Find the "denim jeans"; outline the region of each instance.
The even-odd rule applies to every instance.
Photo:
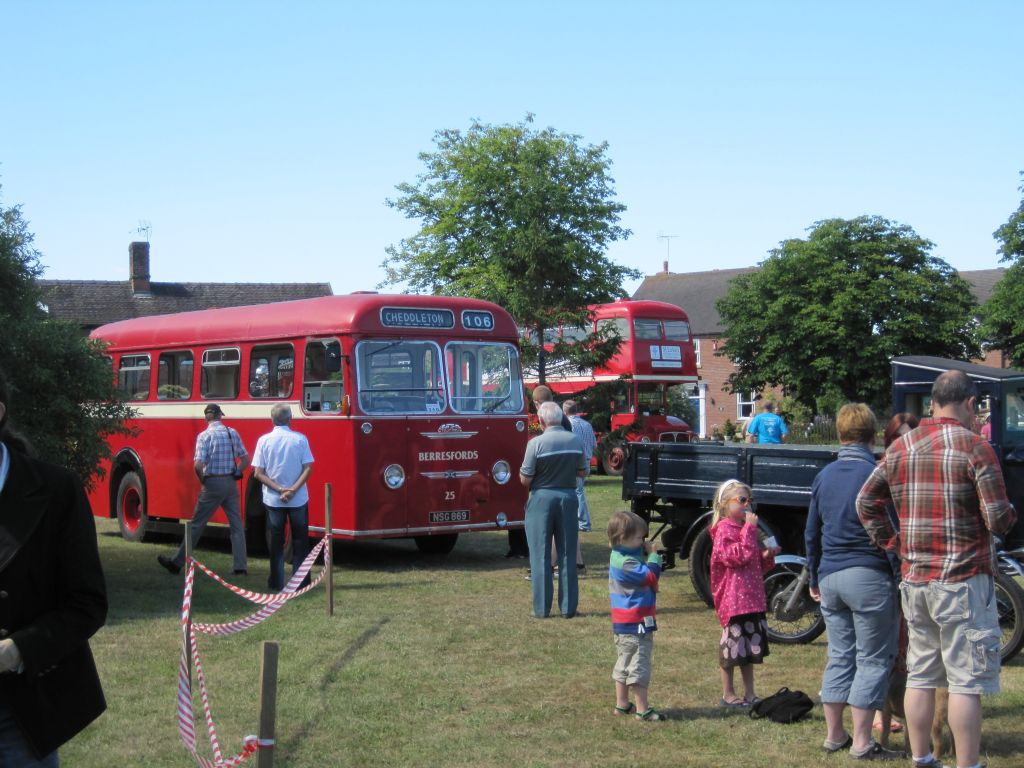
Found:
[[[825,576],[820,580],[821,608],[828,635],[828,659],[823,677],[821,699],[823,703],[846,703],[861,709],[881,709],[888,689],[889,674],[896,654],[899,631],[894,581],[891,572],[865,567],[851,567]]]
[[[276,507],[266,506],[268,525],[270,532],[270,575],[268,581],[268,588],[280,591],[284,586],[284,526],[287,518],[290,524],[293,553],[292,574],[301,566],[309,551],[308,528],[308,503],[297,507]]]
[[[39,760],[34,756],[16,722],[13,714],[5,703],[0,702],[0,766],[7,768],[58,768],[59,762],[57,750]]]
[[[578,502],[578,531],[588,532],[592,530],[592,524],[588,504],[585,496],[584,489],[585,479],[577,477],[577,483],[576,494]]]

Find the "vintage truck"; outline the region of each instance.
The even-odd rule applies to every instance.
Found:
[[[798,557],[804,553],[803,536],[812,481],[821,469],[837,457],[838,445],[760,445],[724,442],[695,443],[629,443],[624,470],[622,496],[633,511],[648,519],[659,533],[669,568],[678,559],[689,559],[689,572],[695,591],[711,606],[709,571],[711,540],[707,527],[711,516],[711,500],[719,483],[737,477],[752,488],[763,535],[776,537],[788,561],[765,578],[770,610],[791,636],[805,642],[812,627],[820,626],[815,606],[807,600],[789,601],[786,611],[781,603],[799,572]],[[1024,371],[1001,369],[931,357],[897,357],[892,362],[894,412],[929,413],[931,385],[941,372],[952,369],[962,370],[977,383],[981,400],[991,415],[991,439],[1000,458],[1011,502],[1024,513]],[[1021,590],[1009,575],[1005,590],[1014,590],[1006,600],[1008,626],[1019,646],[1024,629],[1017,615],[1024,606]],[[1019,521],[1004,543],[1005,562],[1024,563],[1024,519]]]

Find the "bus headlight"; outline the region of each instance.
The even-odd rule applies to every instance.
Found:
[[[492,475],[496,482],[503,485],[509,482],[511,475],[510,465],[505,460],[499,460],[492,466]]]
[[[396,490],[402,487],[405,481],[405,473],[403,468],[397,464],[392,464],[385,469],[383,475],[384,482],[389,489]]]
[[[641,443],[650,443],[652,439],[648,436],[642,436],[640,440]]]
[[[523,432],[525,428],[525,423],[521,420],[517,420],[515,424],[515,427],[518,432]]]
[[[503,512],[499,512],[496,518],[496,523],[497,527],[501,528],[505,528],[507,524],[507,515]]]

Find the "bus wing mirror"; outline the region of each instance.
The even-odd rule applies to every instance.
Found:
[[[341,348],[339,342],[333,342],[325,346],[325,368],[328,373],[333,373],[341,371],[342,365],[342,361]]]

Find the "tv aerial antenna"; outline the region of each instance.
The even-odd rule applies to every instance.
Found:
[[[676,239],[681,236],[675,234],[667,235],[663,234],[659,234],[656,238],[665,240],[666,244],[666,262],[668,261],[670,253],[670,244],[672,239]]]
[[[152,225],[150,221],[146,220],[139,220],[136,228],[128,234],[135,234],[144,237],[145,241],[149,243],[152,230]]]

